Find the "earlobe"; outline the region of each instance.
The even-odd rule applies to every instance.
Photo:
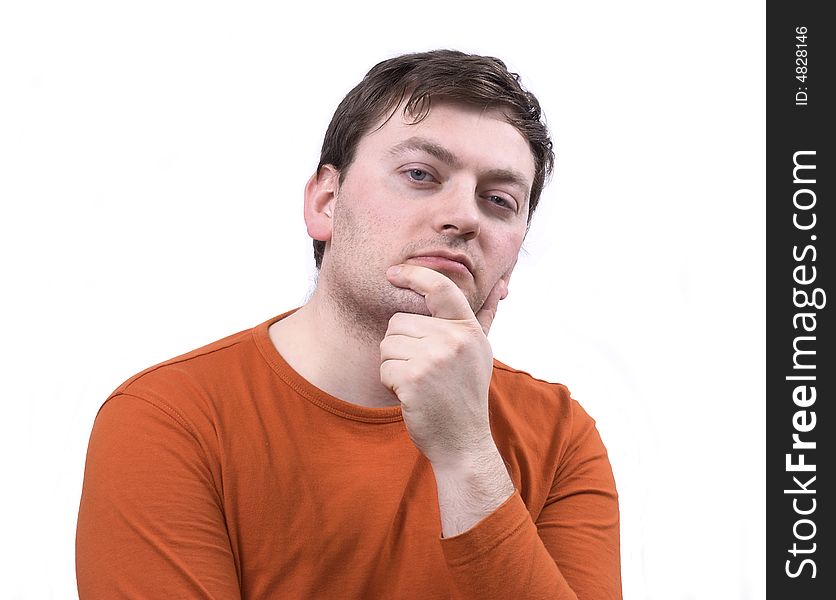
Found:
[[[308,181],[305,187],[304,217],[308,233],[312,239],[326,242],[330,241],[332,233],[332,223],[333,203],[338,190],[339,180],[339,171],[331,165],[323,165]]]

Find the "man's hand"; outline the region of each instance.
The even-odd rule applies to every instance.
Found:
[[[389,269],[387,275],[392,285],[413,290],[424,297],[431,316],[397,312],[390,320],[387,332],[381,344],[381,382],[396,394],[401,403],[404,421],[411,439],[432,465],[438,485],[444,535],[449,536],[466,530],[501,504],[514,490],[491,434],[488,411],[488,392],[492,371],[492,351],[486,336],[496,313],[498,302],[507,295],[507,284],[501,279],[492,289],[482,308],[474,315],[464,295],[454,282],[439,272],[418,265],[402,265]]]
[[[486,336],[495,315],[498,302],[507,289],[501,280],[494,287],[478,315],[474,315],[464,295],[454,282],[439,272],[418,265],[401,265],[390,269],[387,274],[391,283],[399,287],[411,289],[422,295],[432,316],[398,312],[390,319],[388,329],[381,345],[381,382],[396,394],[401,403],[405,423],[415,445],[434,465],[449,466],[459,461],[464,453],[483,448],[492,441],[488,418],[488,391],[492,370],[492,351]]]

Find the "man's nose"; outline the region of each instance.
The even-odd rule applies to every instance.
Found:
[[[433,225],[436,232],[448,235],[454,235],[469,240],[479,235],[481,218],[475,186],[462,182],[455,186],[451,186],[437,197],[438,202],[433,217]]]

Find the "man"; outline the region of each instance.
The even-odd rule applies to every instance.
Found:
[[[320,164],[305,188],[305,219],[320,272],[314,295],[301,308],[140,373],[119,387],[102,407],[91,435],[77,534],[77,572],[80,597],[299,598],[621,598],[617,498],[609,462],[593,422],[562,386],[542,382],[493,360],[487,334],[510,279],[527,227],[554,158],[537,102],[499,60],[444,50],[398,57],[376,65],[339,106],[325,136]]]

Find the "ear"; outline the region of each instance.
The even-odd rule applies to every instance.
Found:
[[[339,171],[331,165],[322,166],[308,181],[305,187],[304,217],[309,236],[315,240],[330,241],[332,233],[332,225],[333,203],[338,190],[339,180]]]

